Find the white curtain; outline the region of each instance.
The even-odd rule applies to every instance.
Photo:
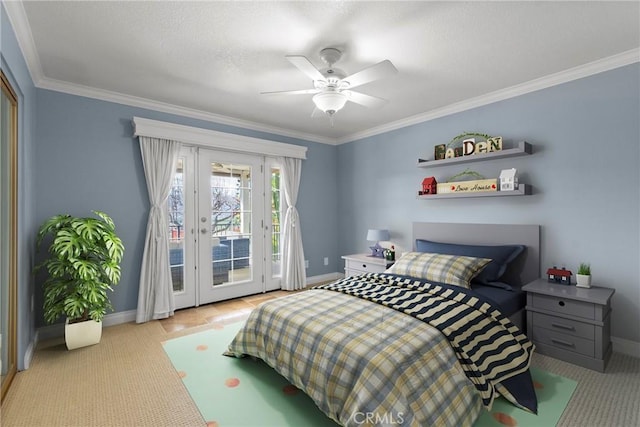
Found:
[[[304,260],[304,253],[298,212],[295,206],[297,199],[302,167],[302,160],[298,158],[293,158],[285,157],[283,160],[282,175],[283,181],[283,191],[287,207],[284,219],[282,237],[282,288],[286,290],[292,290],[304,288],[306,284],[306,276]]]
[[[180,146],[177,141],[141,136],[139,136],[141,150],[145,176],[149,195],[150,207],[140,277],[138,304],[136,316],[136,323],[142,323],[154,319],[162,319],[173,315],[175,306],[169,260],[169,245],[168,224],[166,202],[170,191]]]

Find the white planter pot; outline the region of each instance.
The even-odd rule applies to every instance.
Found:
[[[67,348],[71,350],[99,343],[101,339],[102,329],[102,323],[91,320],[75,323],[69,323],[68,318],[65,325],[65,340]]]
[[[577,280],[576,286],[586,288],[590,288],[591,286],[591,275],[588,275],[576,274],[576,282]]]

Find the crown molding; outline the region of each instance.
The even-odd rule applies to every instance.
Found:
[[[32,80],[36,86],[45,77],[39,59],[26,14],[22,1],[2,1],[2,5],[5,10],[14,32],[20,49],[24,58]]]
[[[339,145],[399,129],[522,95],[610,70],[634,63],[640,62],[640,47],[527,82],[449,105],[338,138],[327,137],[297,131],[188,108],[143,98],[50,79],[44,76],[22,1],[3,1],[2,4],[6,11],[35,86],[40,88],[163,112],[271,134],[331,145]]]
[[[625,52],[572,68],[500,90],[452,104],[420,114],[372,128],[340,138],[335,141],[338,145],[377,135],[446,116],[530,93],[617,68],[635,63],[640,62],[640,47]]]
[[[334,138],[299,132],[245,120],[239,119],[129,95],[69,83],[41,77],[38,87],[51,90],[168,113],[267,133],[331,145],[339,145],[370,137],[439,118],[530,93],[631,64],[640,62],[640,49],[633,49],[620,54],[598,60],[589,63],[513,86],[422,113],[339,138]]]
[[[335,139],[278,127],[189,108],[129,95],[61,81],[45,77],[22,1],[3,1],[2,4],[5,9],[16,36],[19,47],[25,59],[32,80],[35,87],[111,102],[203,120],[236,127],[314,142],[336,145]]]
[[[335,139],[296,131],[260,123],[208,112],[144,98],[61,81],[45,78],[36,86],[40,88],[121,104],[182,116],[246,129],[309,141],[327,144],[336,145]]]

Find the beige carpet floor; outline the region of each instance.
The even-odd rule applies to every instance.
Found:
[[[154,426],[206,426],[164,351],[160,342],[179,336],[207,329],[210,325],[169,333],[156,321],[140,325],[131,323],[104,328],[101,344],[69,352],[62,343],[38,349],[29,370],[18,373],[2,405],[1,412],[1,427],[26,426],[30,427],[45,426]],[[560,422],[559,426],[640,426],[640,359],[618,354],[614,354],[605,374],[539,355],[534,356],[534,366],[577,380],[578,386]]]

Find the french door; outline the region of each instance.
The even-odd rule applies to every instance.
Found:
[[[176,308],[192,307],[208,303],[262,292],[280,287],[279,250],[279,221],[281,214],[279,183],[280,170],[275,160],[259,156],[192,147],[184,147],[179,157],[171,193],[168,200],[170,243],[170,259]]]

